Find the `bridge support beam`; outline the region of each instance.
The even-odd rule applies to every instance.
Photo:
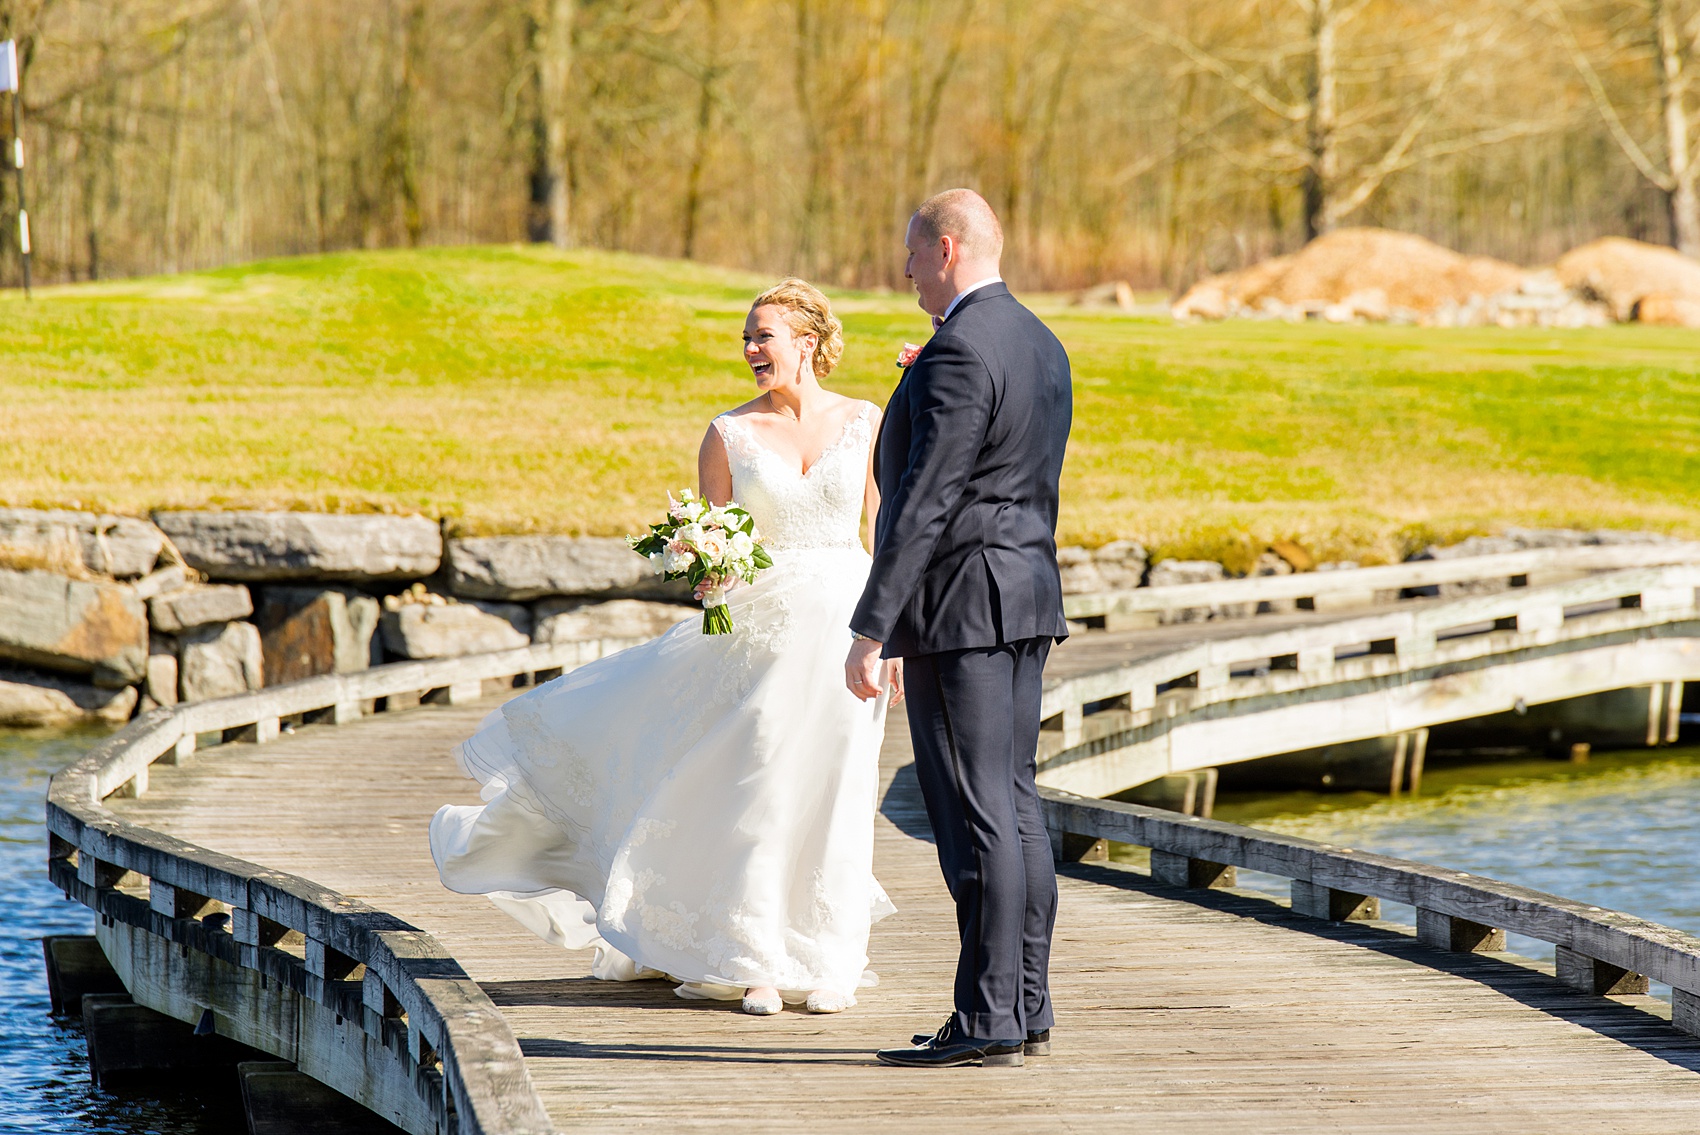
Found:
[[[222,1070],[227,1074],[238,1062],[260,1055],[251,1048],[216,1034],[200,1035],[201,1029],[135,1003],[128,994],[87,994],[82,1004],[91,1076],[97,1086],[108,1090],[157,1086],[162,1080],[195,1086],[208,1085]]]
[[[1586,956],[1559,944],[1555,949],[1556,972],[1559,980],[1581,991],[1598,995],[1646,994],[1651,986],[1646,976]]]
[[[1295,878],[1291,883],[1291,908],[1297,914],[1328,921],[1373,921],[1380,918],[1380,898],[1330,888]]]
[[[237,1065],[236,1072],[240,1086],[249,1135],[291,1135],[310,1130],[316,1135],[394,1135],[400,1130],[360,1105],[297,1070],[293,1063],[281,1061],[249,1061]]]
[[[1160,777],[1117,794],[1114,798],[1128,802],[1159,808],[1208,819],[1212,814],[1220,777],[1219,770],[1212,766]]]
[[[1506,950],[1505,931],[1478,923],[1418,907],[1416,914],[1417,937],[1422,944],[1438,949],[1457,952],[1497,952]]]
[[[125,988],[94,937],[64,935],[43,937],[42,942],[49,994],[51,1013],[56,1016],[81,1014],[83,998],[88,995],[125,994]]]

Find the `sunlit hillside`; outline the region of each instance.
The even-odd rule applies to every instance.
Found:
[[[626,533],[652,515],[665,490],[693,481],[695,448],[709,417],[752,393],[738,350],[743,311],[764,279],[678,262],[515,246],[348,254],[267,262],[202,274],[0,295],[0,497],[8,504],[141,512],[161,506],[415,511],[448,518],[463,530]],[[1322,555],[1383,559],[1437,536],[1517,524],[1646,527],[1700,536],[1700,333],[1625,327],[1583,332],[1463,330],[1249,323],[1184,326],[1033,298],[1074,358],[1078,410],[1066,476],[1063,539],[1091,543],[1139,537],[1164,554],[1224,556],[1235,562],[1273,537],[1295,537]],[[830,381],[840,391],[882,402],[898,376],[893,356],[928,330],[911,296],[835,292],[849,332],[845,363]]]

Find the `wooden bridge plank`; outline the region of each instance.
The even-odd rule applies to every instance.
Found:
[[[877,839],[877,872],[901,910],[876,928],[870,954],[883,982],[844,1016],[747,1018],[730,1007],[678,1001],[663,983],[612,985],[587,979],[588,956],[546,947],[481,899],[449,894],[438,885],[425,841],[425,822],[439,803],[477,800],[446,754],[495,703],[388,714],[342,727],[309,727],[264,746],[235,745],[202,752],[182,767],[155,766],[148,795],[109,803],[129,819],[214,849],[297,873],[415,922],[441,939],[508,1017],[551,1114],[564,1130],[854,1131],[924,1122],[1003,1133],[1083,1128],[1177,1132],[1693,1132],[1700,1099],[1700,1047],[1631,1006],[1572,993],[1548,977],[1488,955],[1440,955],[1378,925],[1318,926],[1260,900],[1225,892],[1184,896],[1112,867],[1070,867],[1064,882],[1053,980],[1060,1013],[1056,1054],[1017,1070],[900,1071],[875,1065],[870,1051],[935,1026],[947,1012],[954,926],[930,846],[911,835],[921,823],[902,719],[895,715],[881,762],[887,786]]]

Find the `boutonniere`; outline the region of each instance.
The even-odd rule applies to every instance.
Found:
[[[896,366],[900,369],[907,369],[914,361],[922,349],[920,345],[905,342],[896,360]]]

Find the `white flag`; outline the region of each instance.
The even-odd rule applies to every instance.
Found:
[[[15,42],[10,40],[0,43],[0,92],[17,92],[19,87],[19,78]]]

